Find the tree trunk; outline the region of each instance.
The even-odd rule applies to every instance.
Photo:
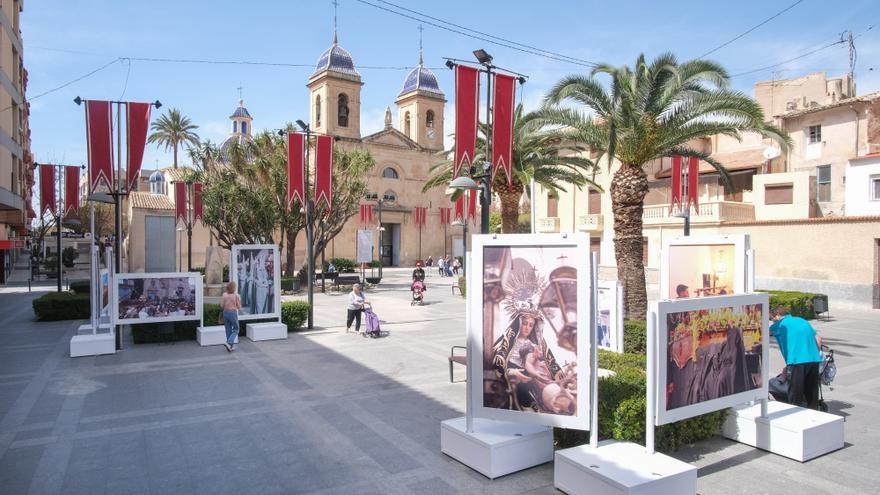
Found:
[[[647,312],[647,300],[643,254],[643,237],[642,226],[643,202],[648,190],[647,176],[640,165],[624,164],[614,175],[611,185],[612,209],[614,215],[615,251],[619,279],[624,286],[624,314],[626,319],[646,320]]]
[[[175,143],[173,149],[173,166],[175,169],[178,168],[178,147],[177,143]]]
[[[495,189],[500,199],[501,206],[502,228],[502,233],[517,233],[518,229],[519,209],[519,203],[523,193],[523,187],[521,183],[515,181],[512,188],[509,190],[506,184]]]
[[[292,277],[294,272],[296,271],[295,264],[294,249],[295,251],[295,240],[297,233],[295,229],[289,228],[286,233],[287,237],[287,253],[285,267],[285,272],[287,277]]]

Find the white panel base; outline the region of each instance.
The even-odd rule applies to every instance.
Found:
[[[474,432],[466,433],[466,417],[460,417],[441,422],[441,451],[446,454],[491,479],[549,462],[553,460],[553,429],[548,427],[492,420],[474,417]]]
[[[596,449],[586,445],[557,451],[555,456],[554,473],[554,486],[561,491],[573,495],[587,494],[594,495],[679,495],[696,494],[697,468],[691,465],[660,453],[649,454],[643,446],[633,443],[609,440],[600,442]]]
[[[722,427],[722,433],[727,438],[786,457],[803,462],[844,447],[844,417],[799,407],[776,401],[768,401],[768,416],[764,418],[760,417],[760,404],[739,406],[728,410],[728,414]]]
[[[200,346],[223,345],[226,341],[226,335],[225,326],[221,325],[214,325],[216,326],[198,327],[197,332],[197,340]],[[234,343],[238,343],[239,336],[235,335]]]
[[[284,339],[288,339],[288,333],[287,326],[278,322],[266,322],[260,323],[247,324],[246,329],[247,338],[253,341],[258,341]]]
[[[98,333],[94,335],[91,333],[92,329],[91,324],[79,326],[78,335],[73,336],[70,341],[70,356],[74,357],[93,356],[109,354],[115,354],[116,350],[115,345],[115,334],[111,331],[109,326],[105,326],[99,325]]]

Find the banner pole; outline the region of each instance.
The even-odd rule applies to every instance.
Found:
[[[470,296],[466,300],[466,348],[467,361],[466,370],[466,433],[474,433],[473,418],[473,413],[474,367],[479,364],[482,370],[482,364],[477,361],[474,351],[473,339],[475,338],[475,333],[472,328],[473,316],[470,301]],[[474,276],[469,272],[465,272],[468,290],[468,294],[473,293],[473,283]],[[464,252],[465,265],[469,265],[471,261],[469,253]]]
[[[756,282],[755,278],[756,274],[756,264],[755,249],[750,249],[746,251],[747,270],[746,277],[746,288],[747,292],[754,293],[756,289]],[[759,400],[760,408],[760,417],[765,418],[768,416],[768,398],[765,397]],[[767,366],[770,363],[763,363],[763,366]]]
[[[598,253],[591,253],[590,274],[591,278],[589,339],[590,345],[590,419],[591,423],[590,428],[590,446],[594,448],[598,447],[599,426],[598,417],[598,358],[596,325],[598,320],[598,312],[597,308],[598,298]]]
[[[94,336],[97,332],[98,320],[98,314],[100,311],[100,302],[101,295],[100,280],[100,276],[96,261],[97,259],[95,246],[94,207],[94,202],[89,201],[90,209],[90,230],[91,238],[89,254],[90,254],[90,278],[92,303],[91,307],[92,316],[91,314],[92,333]]]
[[[646,411],[646,449],[649,454],[655,453],[655,426],[656,376],[656,359],[657,347],[656,337],[658,316],[655,308],[651,308],[648,313],[647,338],[647,377],[646,390],[647,394]]]

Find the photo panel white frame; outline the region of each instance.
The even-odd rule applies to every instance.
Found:
[[[467,292],[467,303],[470,316],[467,335],[468,345],[468,366],[472,371],[467,385],[472,416],[499,420],[584,430],[589,430],[591,425],[590,388],[592,370],[590,364],[591,344],[595,339],[595,328],[591,325],[590,290],[590,260],[589,237],[582,233],[568,234],[517,234],[473,235],[471,260],[467,267],[471,283]],[[577,321],[578,331],[576,342],[577,354],[576,360],[578,373],[576,414],[572,416],[494,408],[484,406],[483,356],[484,292],[484,249],[488,247],[534,248],[549,247],[569,247],[582,254],[579,258],[570,260],[568,264],[577,270]]]
[[[99,270],[98,279],[98,305],[100,309],[99,314],[100,316],[106,315],[111,306],[112,292],[112,277],[108,269],[103,268]],[[107,306],[103,304],[103,292],[106,287],[108,294]],[[106,277],[106,283],[104,282]]]
[[[754,400],[767,399],[769,391],[768,385],[769,377],[769,293],[751,293],[739,295],[719,296],[654,302],[657,325],[655,329],[648,329],[655,332],[656,349],[648,349],[654,353],[655,392],[656,418],[655,425],[659,426],[665,424],[724,409]],[[762,382],[761,387],[726,396],[668,410],[666,406],[668,343],[667,314],[700,310],[715,310],[757,304],[763,305],[761,348],[761,372]]]
[[[624,326],[623,321],[623,313],[621,305],[622,299],[622,287],[617,281],[600,281],[597,288],[597,314],[601,318],[600,312],[603,309],[599,302],[605,292],[607,298],[611,301],[609,312],[609,326],[610,346],[603,346],[599,341],[599,333],[598,331],[599,321],[596,322],[596,348],[619,353],[623,353]]]
[[[244,321],[258,319],[268,319],[275,318],[280,320],[281,317],[280,254],[278,246],[274,244],[264,244],[244,245],[238,244],[232,246],[229,262],[229,273],[230,281],[235,281],[237,285],[237,290],[239,289],[238,270],[238,256],[240,251],[261,250],[272,250],[274,263],[273,262],[274,311],[270,313],[248,314],[239,314],[239,320]]]
[[[734,266],[729,269],[733,270],[734,295],[746,293],[746,273],[747,269],[746,254],[749,248],[749,234],[736,234],[734,235],[692,236],[675,237],[664,241],[662,247],[660,265],[660,300],[678,298],[670,286],[671,258],[671,250],[678,246],[733,246]],[[691,287],[695,291],[698,287]]]
[[[111,320],[114,325],[127,325],[181,321],[201,321],[203,316],[203,286],[201,273],[195,272],[162,272],[160,273],[119,273],[111,276],[111,302],[110,306],[111,312]],[[186,315],[131,319],[119,318],[119,289],[124,281],[131,280],[170,279],[168,278],[182,278],[187,279],[193,284],[195,293],[195,315]]]

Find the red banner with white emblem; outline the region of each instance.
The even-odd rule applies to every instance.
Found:
[[[479,191],[476,189],[472,189],[468,191],[469,196],[468,213],[468,219],[475,223],[476,223],[476,208],[478,200],[478,195]]]
[[[455,70],[456,85],[455,108],[456,115],[455,130],[455,146],[453,170],[453,178],[458,177],[463,166],[472,164],[474,159],[479,121],[479,69],[461,65],[456,65]]]
[[[79,210],[79,203],[80,199],[79,190],[79,185],[80,171],[79,167],[73,166],[64,167],[64,206],[63,215],[66,216],[72,212],[77,213]]]
[[[186,184],[183,182],[174,182],[175,195],[176,223],[182,220],[185,222],[187,218],[186,215]]]
[[[314,199],[316,208],[324,200],[328,209],[332,207],[332,179],[333,157],[333,147],[334,137],[326,135],[318,135],[316,139],[315,178],[314,185]]]
[[[671,199],[670,210],[674,210],[677,205],[681,210],[682,202],[682,157],[677,155],[672,157],[671,176]]]
[[[503,169],[508,183],[508,187],[512,187],[513,131],[514,131],[516,78],[509,75],[495,73],[494,78],[495,83],[493,107],[492,144],[492,179],[493,183],[499,169]]]
[[[204,215],[202,197],[203,183],[193,183],[193,194],[192,198],[193,206],[193,222],[201,220],[204,225]]]
[[[687,197],[688,207],[692,204],[694,208],[698,207],[698,188],[699,166],[699,158],[695,157],[689,157],[688,170],[688,199]]]
[[[89,194],[93,193],[95,188],[103,182],[111,191],[115,191],[113,184],[113,157],[112,120],[111,103],[107,101],[91,101],[85,101],[85,109],[87,136],[88,160]]]
[[[50,165],[42,164],[39,171],[40,183],[40,212],[41,217],[47,209],[54,214],[57,208],[56,197],[56,188],[55,165]]]
[[[288,176],[287,203],[288,209],[292,207],[294,200],[298,201],[301,205],[305,206],[305,135],[298,132],[289,132],[288,137]]]
[[[464,206],[465,196],[463,193],[456,201],[455,203],[453,219],[450,222],[457,220],[464,221]]]
[[[127,186],[128,190],[136,190],[141,168],[149,128],[150,114],[152,103],[128,102],[126,114],[127,148]]]

